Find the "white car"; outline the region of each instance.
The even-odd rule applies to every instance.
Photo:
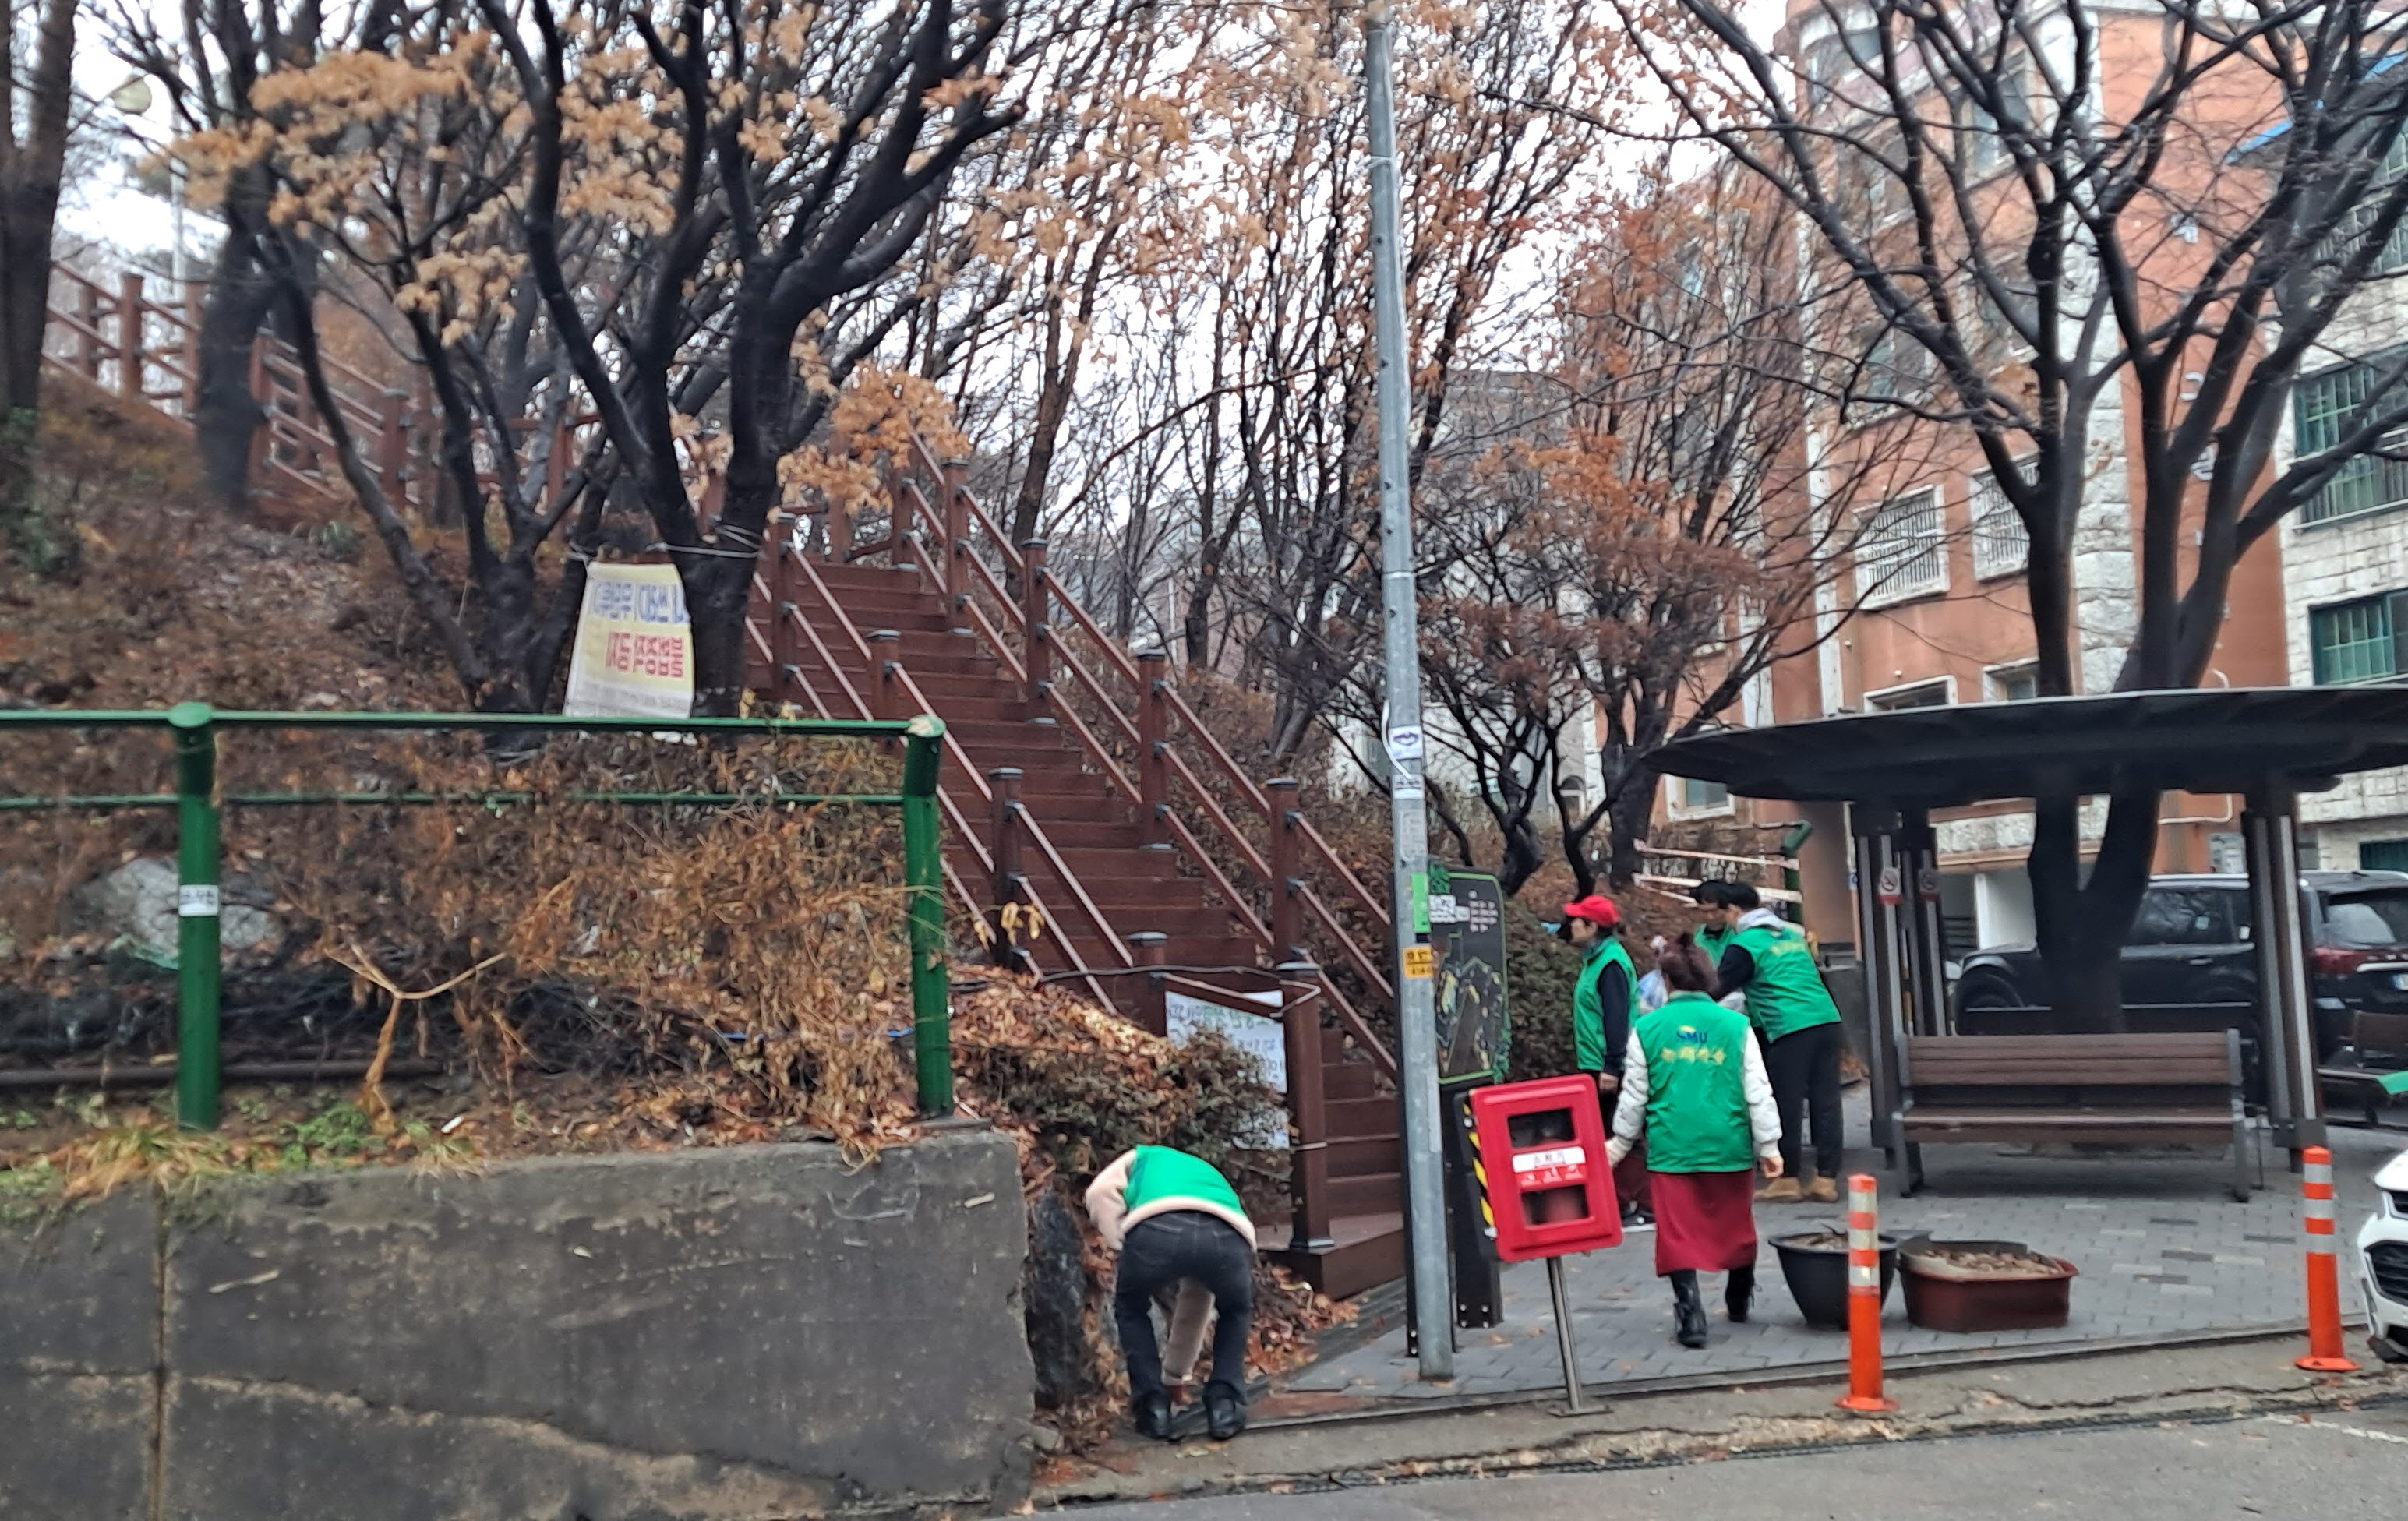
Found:
[[[2358,1246],[2373,1352],[2386,1362],[2408,1362],[2408,1151],[2394,1157],[2374,1175],[2374,1184],[2382,1192],[2380,1205],[2358,1235]]]

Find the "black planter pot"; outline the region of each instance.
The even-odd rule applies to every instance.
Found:
[[[1820,1230],[1770,1239],[1780,1259],[1784,1279],[1802,1317],[1810,1326],[1844,1331],[1848,1322],[1848,1248],[1843,1244],[1833,1246],[1798,1244],[1827,1234]],[[1896,1279],[1899,1239],[1884,1233],[1878,1237],[1880,1290],[1885,1304]]]

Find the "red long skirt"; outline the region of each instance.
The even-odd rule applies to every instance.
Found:
[[[1650,1179],[1656,1219],[1656,1268],[1659,1276],[1684,1270],[1721,1271],[1754,1264],[1757,1254],[1757,1238],[1751,1212],[1756,1173],[1752,1169],[1731,1172],[1677,1173],[1651,1172]]]

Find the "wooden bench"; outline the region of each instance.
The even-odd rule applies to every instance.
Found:
[[[2241,1051],[2237,1031],[2223,1032],[1911,1038],[1905,1043],[1899,1106],[1893,1115],[1893,1131],[1905,1155],[1901,1193],[1911,1193],[1923,1183],[1920,1146],[1926,1143],[2053,1142],[2229,1145],[2231,1155],[2231,1194],[2244,1202],[2251,1191]]]

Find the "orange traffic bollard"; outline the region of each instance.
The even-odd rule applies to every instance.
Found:
[[[2344,1356],[2335,1247],[2336,1219],[2330,1153],[2326,1147],[2311,1146],[2302,1151],[2305,1204],[2303,1219],[2310,1348],[2308,1356],[2297,1359],[2296,1366],[2311,1370],[2343,1372],[2355,1370],[2360,1366]]]
[[[1868,1174],[1855,1174],[1849,1179],[1849,1393],[1836,1403],[1840,1409],[1870,1413],[1897,1410],[1897,1402],[1884,1397],[1880,1323],[1882,1305],[1875,1178]]]

